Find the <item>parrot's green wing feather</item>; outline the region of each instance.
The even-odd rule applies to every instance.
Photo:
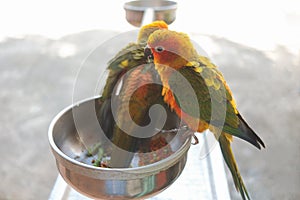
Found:
[[[221,129],[225,132],[245,140],[249,142],[258,148],[264,147],[264,143],[247,124],[237,112],[235,106],[232,102],[232,96],[221,73],[217,69],[214,65],[210,64],[207,59],[205,62],[201,62],[203,57],[200,57],[198,62],[190,62],[189,65],[180,69],[171,75],[169,81],[170,88],[173,92],[177,103],[182,111],[194,117],[199,118],[199,112],[200,114],[200,119],[205,121],[210,124]]]
[[[131,69],[136,67],[147,62],[144,56],[144,46],[136,43],[129,43],[125,48],[118,52],[116,56],[108,62],[107,70],[109,70],[109,73],[99,101],[102,105],[97,112],[98,119],[101,126],[109,139],[112,137],[114,122],[112,113],[111,108],[111,96],[116,86],[121,79],[122,76]]]
[[[199,118],[199,112],[200,114],[200,119],[205,121],[213,125],[218,126],[222,126],[224,123],[234,127],[238,127],[238,121],[236,116],[234,112],[234,109],[230,102],[232,98],[225,88],[220,75],[220,72],[210,66],[207,66],[202,63],[198,61],[196,62],[190,62],[189,66],[187,66],[178,70],[178,73],[173,73],[170,77],[169,84],[172,90],[175,95],[176,100],[181,109],[186,113],[194,117]]]
[[[112,95],[112,99],[116,98],[118,99],[116,107],[115,106],[116,114],[115,112],[116,119],[119,123],[114,126],[113,136],[111,141],[117,146],[122,149],[129,152],[135,152],[142,147],[143,151],[151,151],[149,141],[152,137],[146,136],[155,132],[158,124],[161,124],[162,111],[167,111],[167,105],[165,104],[161,95],[162,87],[158,75],[154,68],[153,63],[148,63],[150,64],[141,65],[129,71],[124,77],[122,86],[118,96]],[[115,167],[128,167],[131,161],[133,154],[123,154],[118,150],[114,150],[111,159],[111,164]],[[175,121],[168,122],[167,118],[163,128],[167,129],[176,128],[176,126],[168,127],[171,125],[176,125],[180,122],[176,114],[171,114],[169,111],[169,117]],[[159,104],[166,109],[153,112],[150,117],[150,109],[154,104]],[[139,127],[139,126],[144,128],[142,132]]]
[[[102,96],[103,100],[104,100],[110,97],[118,81],[121,77],[123,75],[129,70],[142,64],[143,64],[147,63],[147,59],[144,56],[144,46],[140,44],[135,43],[131,43],[128,45],[117,54],[113,59],[108,62],[108,66],[107,68],[109,71],[108,77],[101,96]]]
[[[180,69],[174,73],[169,77],[169,83],[170,89],[174,95],[177,103],[181,109],[181,110],[190,115],[194,117],[199,118],[199,113],[202,120],[208,121],[210,120],[211,114],[210,110],[211,104],[210,96],[209,95],[209,91],[200,75],[193,70],[193,67],[186,67]]]
[[[128,45],[116,54],[114,58],[111,59],[108,63],[108,69],[113,70],[123,68],[130,66],[129,64],[132,63],[138,62],[143,59],[144,55],[144,44],[133,43],[129,43]],[[128,60],[128,65],[123,62],[127,60]]]

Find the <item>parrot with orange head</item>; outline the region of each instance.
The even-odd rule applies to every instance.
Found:
[[[152,62],[149,62],[148,58],[144,56],[144,50],[147,41],[150,34],[157,30],[167,29],[168,27],[166,23],[162,21],[156,21],[142,27],[139,32],[137,43],[131,43],[117,54],[108,64],[109,74],[100,99],[102,105],[97,113],[100,124],[107,136],[118,148],[114,148],[112,152],[110,164],[113,167],[129,167],[134,153],[138,150],[139,146],[146,143],[150,145],[148,139],[135,137],[132,135],[139,130],[136,126],[146,126],[154,119],[153,126],[161,121],[158,115],[150,119],[149,114],[149,109],[155,104],[159,104],[166,109],[170,117],[166,124],[165,128],[171,129],[179,123],[177,117],[168,107],[164,102],[161,95],[162,88],[160,80]],[[112,106],[114,106],[115,113],[113,114]],[[155,133],[156,127],[151,127]],[[118,92],[115,88],[119,88]]]
[[[120,81],[122,76],[130,70],[148,62],[148,58],[144,56],[144,50],[149,35],[155,31],[161,29],[168,29],[168,25],[163,21],[155,21],[142,27],[139,32],[137,42],[130,43],[124,48],[112,59],[108,63],[107,69],[109,73],[99,101],[102,105],[97,112],[98,119],[101,126],[105,133],[106,133],[107,137],[111,139],[114,131],[114,123],[112,123],[113,119],[111,108],[111,97],[114,93],[114,90]]]
[[[163,87],[161,94],[168,105],[185,123],[192,133],[199,132],[209,129],[218,141],[225,161],[232,175],[237,191],[239,191],[243,200],[250,198],[237,166],[231,147],[231,143],[233,140],[233,136],[240,138],[252,144],[259,149],[265,146],[263,142],[242,117],[238,110],[231,91],[222,74],[212,62],[208,58],[198,54],[187,34],[177,32],[168,30],[157,30],[150,35],[147,42],[147,47],[145,50],[146,56],[152,57],[157,71],[160,77]]]

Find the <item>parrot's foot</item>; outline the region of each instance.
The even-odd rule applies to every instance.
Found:
[[[195,134],[195,132],[191,130],[187,130],[183,135],[183,137],[188,137],[192,136],[194,140],[195,141],[191,143],[194,145],[195,145],[199,143],[199,140]]]
[[[162,133],[173,133],[178,132],[184,130],[184,131],[188,130],[188,127],[185,125],[178,128],[175,128],[167,130],[161,130],[156,128],[156,130],[161,132]]]
[[[199,141],[196,135],[195,136],[195,132],[191,130],[189,130],[188,126],[184,125],[185,126],[180,126],[182,127],[167,130],[163,130],[155,129],[161,132],[162,133],[172,133],[182,131],[186,131],[183,133],[183,137],[186,137],[184,138],[192,136],[194,140],[195,141],[191,143],[194,145],[195,145],[199,143]]]

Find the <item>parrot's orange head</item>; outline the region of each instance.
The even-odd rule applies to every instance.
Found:
[[[148,38],[154,31],[162,29],[168,29],[168,25],[163,21],[155,21],[151,23],[146,25],[142,26],[139,32],[138,39],[138,43],[146,43]]]
[[[163,21],[159,20],[161,21],[155,21],[146,25],[144,25],[141,29],[153,28],[168,29],[168,25]]]
[[[189,38],[186,34],[168,30],[158,30],[151,34],[148,39],[147,46],[148,50],[145,50],[145,54],[149,54],[151,51],[155,64],[159,64],[166,65],[173,68],[177,69],[184,66],[190,61],[197,58],[198,55],[191,42]]]

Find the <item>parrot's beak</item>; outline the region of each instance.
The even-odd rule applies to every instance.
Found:
[[[150,47],[147,45],[144,50],[144,54],[145,56],[148,60],[153,60],[153,55]]]

